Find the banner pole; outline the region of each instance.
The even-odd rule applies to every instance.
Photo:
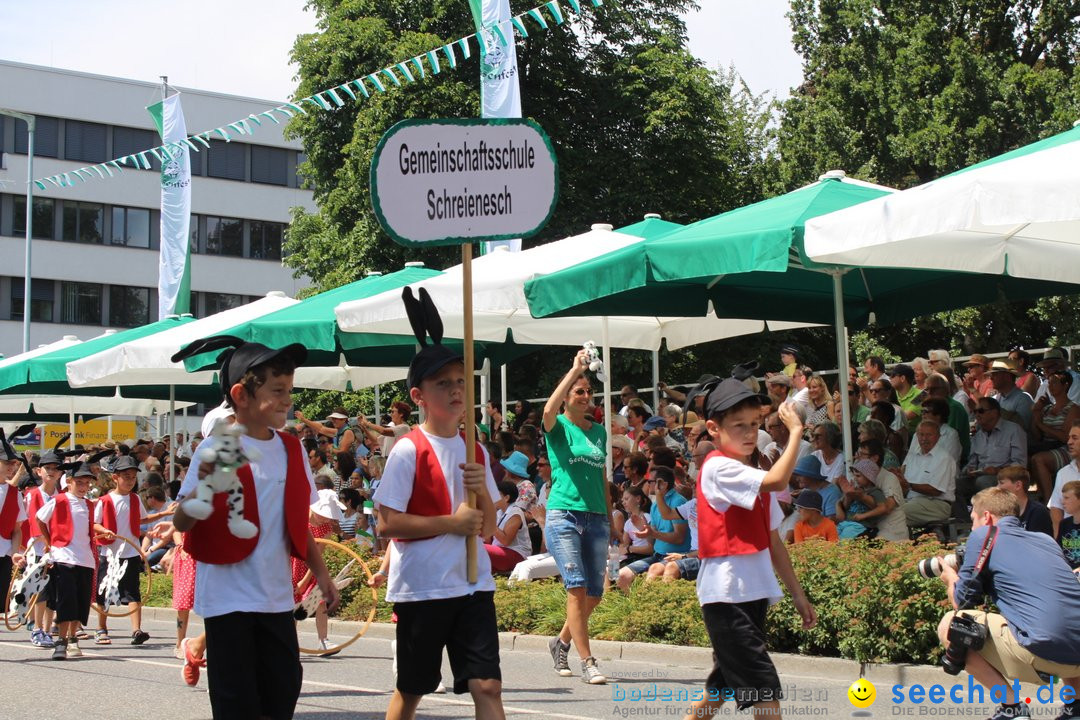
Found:
[[[477,461],[475,450],[476,444],[476,432],[474,412],[475,396],[473,333],[472,268],[473,247],[469,242],[462,246],[464,342],[465,411],[464,424],[465,429],[466,463],[473,463]],[[467,567],[467,579],[470,584],[476,583],[478,578],[477,555],[478,550],[476,537],[466,537]],[[475,508],[477,504],[476,493],[469,491],[467,501],[470,508]]]

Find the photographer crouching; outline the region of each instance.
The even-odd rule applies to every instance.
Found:
[[[938,634],[947,649],[942,663],[947,673],[956,674],[963,668],[986,688],[1005,686],[1007,693],[990,720],[1030,716],[1013,680],[1041,684],[1049,682],[1054,675],[1065,682],[1060,697],[1067,703],[1058,718],[1080,718],[1080,704],[1075,693],[1080,687],[1080,585],[1067,564],[1058,545],[1045,534],[1025,531],[1018,523],[1018,500],[1006,490],[991,487],[973,496],[972,529],[959,564],[954,557],[939,557],[919,564],[923,575],[940,575],[956,612],[947,613],[938,626]],[[970,610],[987,595],[1000,608],[1001,614]]]

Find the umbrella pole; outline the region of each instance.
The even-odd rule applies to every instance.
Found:
[[[107,440],[112,440],[112,426],[113,417],[111,414],[107,416]]]
[[[74,405],[74,398],[71,398],[69,408],[69,432],[70,436],[69,445],[69,449],[73,451],[75,450],[76,440],[75,426]]]
[[[605,464],[607,481],[611,482],[613,478],[612,439],[611,395],[612,391],[611,380],[612,370],[610,354],[609,323],[605,315],[602,319],[601,335],[603,359],[605,375],[603,386],[604,417],[606,438],[605,443]]]
[[[170,383],[169,390],[169,400],[170,404],[168,429],[171,437],[169,445],[171,448],[171,443],[175,436],[175,386]],[[175,463],[170,457],[169,468],[169,477],[168,479],[170,483],[175,480]],[[173,454],[175,456],[175,447]]]
[[[465,429],[466,463],[473,463],[477,461],[475,449],[476,445],[476,432],[474,412],[475,392],[473,334],[472,263],[473,248],[469,242],[462,246],[464,337],[465,412],[464,423]],[[477,537],[466,537],[467,569],[467,579],[470,584],[476,583],[478,578],[477,555]],[[467,500],[469,507],[475,508],[477,504],[476,493],[469,491]]]
[[[659,362],[659,349],[652,351],[652,393],[654,397],[653,410],[654,408],[654,415],[659,415],[659,408],[660,394],[658,386],[660,381]]]
[[[842,281],[845,271],[839,270],[830,271],[833,283],[835,329],[838,358],[838,367],[840,376],[837,387],[841,397],[842,417],[841,427],[843,435],[844,452],[846,463],[850,465],[854,456],[852,444],[850,399],[847,391],[849,374],[849,356],[844,314]]]
[[[373,422],[376,424],[380,424],[381,412],[381,387],[377,383],[374,387],[374,415]]]
[[[504,419],[507,412],[508,399],[507,401],[507,364],[504,362],[500,367],[500,379],[501,401],[501,414]]]

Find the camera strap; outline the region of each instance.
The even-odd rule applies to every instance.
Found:
[[[996,540],[999,528],[996,526],[991,526],[975,564],[974,569],[976,575],[980,574],[985,566],[988,560]]]

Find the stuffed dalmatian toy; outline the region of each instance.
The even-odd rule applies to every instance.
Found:
[[[296,603],[293,613],[294,620],[300,621],[315,615],[318,608],[324,601],[324,596],[319,586],[316,583],[300,602]],[[348,576],[356,561],[351,559],[332,580],[339,591],[349,586],[356,578]]]
[[[29,612],[31,599],[43,592],[48,584],[48,566],[50,558],[47,552],[38,558],[33,547],[29,547],[25,555],[25,566],[22,572],[13,585],[10,592],[9,621],[13,621],[17,625],[25,624]]]
[[[253,452],[245,453],[240,444],[240,438],[246,430],[242,425],[229,423],[218,419],[207,442],[198,452],[199,462],[215,464],[214,471],[199,480],[195,495],[184,501],[181,506],[186,514],[198,520],[206,519],[213,513],[213,496],[218,493],[228,493],[228,529],[236,538],[245,539],[254,537],[258,532],[258,527],[243,517],[244,501],[241,483],[236,474],[236,470],[251,461],[258,459]]]
[[[102,606],[107,612],[110,607],[120,604],[119,584],[128,566],[128,560],[121,560],[119,548],[115,549],[108,547],[107,555],[106,571],[99,584],[98,591],[102,596]]]
[[[596,375],[598,381],[603,382],[607,380],[605,369],[601,355],[595,343],[591,340],[583,343],[583,349],[587,352],[589,361],[588,369]]]

